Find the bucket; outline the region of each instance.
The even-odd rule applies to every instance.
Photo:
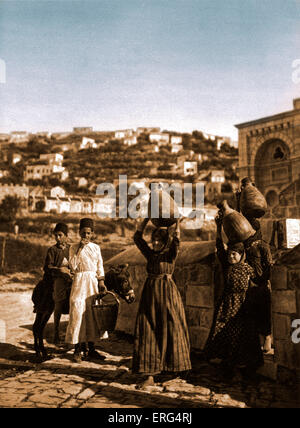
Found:
[[[92,304],[92,308],[94,316],[99,332],[107,331],[110,332],[114,331],[117,322],[119,310],[120,301],[113,292],[108,291],[102,299],[97,296],[96,295]],[[109,295],[113,296],[113,300],[108,301],[106,297]]]

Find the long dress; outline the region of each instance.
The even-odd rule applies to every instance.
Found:
[[[69,322],[66,333],[66,342],[73,344],[84,342],[94,342],[99,336],[92,309],[93,296],[98,295],[98,277],[104,278],[104,273],[103,262],[100,248],[97,244],[89,243],[77,254],[79,244],[72,245],[70,248],[70,257],[69,262],[71,269],[75,274],[72,286],[70,298],[70,311]]]
[[[253,282],[258,286],[252,290],[252,299],[255,300],[255,305],[256,319],[259,331],[259,333],[265,336],[271,335],[271,292],[270,281],[272,261],[272,256],[270,250],[269,245],[261,239],[258,233],[247,240],[247,243],[245,244],[246,258],[247,263],[254,269],[255,275]]]
[[[181,297],[172,276],[179,247],[179,240],[175,235],[172,244],[163,252],[154,252],[142,237],[142,233],[137,231],[134,236],[134,242],[147,260],[147,272],[148,276],[145,282],[141,297],[136,321],[132,372],[143,374],[155,374],[164,371],[178,372],[191,370],[190,353],[190,345],[185,313]]]
[[[239,365],[256,368],[263,364],[263,357],[260,345],[259,335],[255,318],[255,314],[249,299],[249,290],[250,278],[254,277],[254,271],[248,264],[243,262],[231,265],[227,261],[227,255],[222,240],[217,239],[217,251],[218,257],[222,265],[226,282],[222,296],[216,307],[213,325],[208,339],[204,349],[204,353],[207,359],[220,358],[229,366],[233,367]]]

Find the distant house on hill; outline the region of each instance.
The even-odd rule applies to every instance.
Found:
[[[42,154],[40,155],[40,159],[41,161],[45,161],[50,165],[59,165],[61,166],[64,159],[64,157],[62,154],[58,153],[51,153],[49,154]]]
[[[181,145],[182,143],[182,137],[180,136],[174,136],[174,135],[170,137],[170,143],[173,145]]]
[[[14,153],[12,154],[11,163],[14,165],[18,163],[22,160],[22,155],[18,153]]]
[[[74,127],[73,130],[73,132],[78,134],[89,133],[93,132],[93,127]]]
[[[83,149],[96,148],[98,147],[97,144],[94,139],[85,137],[83,137],[81,142],[80,147],[81,151]]]
[[[223,170],[212,170],[210,174],[210,181],[213,183],[224,183],[225,181],[225,171]]]
[[[178,144],[173,144],[171,149],[171,153],[177,153],[183,150],[183,146]]]
[[[29,186],[28,188],[25,184],[21,186],[19,185],[0,185],[0,202],[7,196],[15,196],[19,198],[23,201],[27,201],[29,197]]]
[[[151,143],[168,144],[169,144],[169,134],[161,133],[150,133],[149,136],[149,140]]]
[[[156,133],[160,133],[160,130],[162,130],[158,127],[138,127],[136,131],[137,135],[139,135],[143,133],[145,134]]]
[[[77,186],[80,187],[87,187],[88,183],[88,180],[84,177],[76,177],[75,179],[77,182]]]
[[[119,130],[115,131],[115,139],[124,139],[130,137],[134,134],[134,130],[132,129],[126,129],[124,130]]]
[[[17,144],[22,143],[26,143],[29,141],[30,135],[28,132],[24,131],[14,131],[10,133],[10,143],[13,143]]]
[[[40,159],[37,163],[27,165],[24,174],[24,181],[26,182],[30,180],[41,180],[45,177],[53,175],[57,175],[57,178],[64,180],[68,178],[68,173],[65,168],[62,164],[64,158],[62,154],[56,153],[50,154],[40,154]]]
[[[129,146],[136,145],[137,143],[137,137],[136,135],[132,135],[132,136],[124,138],[124,144]]]
[[[183,166],[183,170],[184,176],[189,176],[189,175],[193,176],[197,174],[197,162],[193,161],[185,161]]]
[[[52,133],[52,137],[57,140],[60,140],[66,138],[71,135],[71,132],[58,132],[56,133]]]

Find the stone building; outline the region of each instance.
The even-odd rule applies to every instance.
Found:
[[[299,178],[300,170],[300,97],[293,101],[293,110],[288,111],[271,116],[236,125],[239,133],[239,174],[240,178],[248,176],[255,180],[256,185],[265,196],[270,207],[278,205],[279,199],[279,194],[291,183]]]

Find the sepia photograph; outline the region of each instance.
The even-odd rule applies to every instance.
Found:
[[[152,426],[156,424],[193,425],[200,409],[249,408],[300,408],[300,0],[0,0],[0,408],[100,408],[103,425]]]

